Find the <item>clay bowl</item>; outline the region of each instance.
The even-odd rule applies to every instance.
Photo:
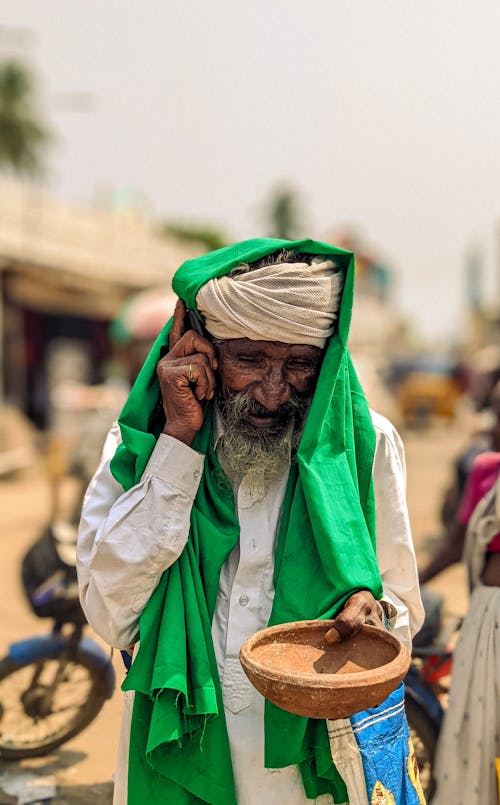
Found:
[[[257,632],[243,643],[240,653],[240,662],[251,683],[267,699],[284,710],[302,716],[321,719],[340,719],[379,704],[400,684],[408,669],[411,660],[408,651],[394,636],[382,629],[366,625],[355,635],[335,644],[326,644],[324,637],[333,621],[301,621],[274,626]]]

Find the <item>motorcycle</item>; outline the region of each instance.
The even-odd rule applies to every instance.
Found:
[[[94,640],[83,636],[86,620],[79,602],[75,563],[75,532],[73,526],[63,522],[52,522],[24,557],[22,568],[23,587],[33,611],[40,618],[51,618],[53,625],[50,633],[25,639],[11,644],[7,654],[0,662],[0,758],[14,760],[47,754],[79,733],[94,720],[106,700],[112,696],[115,688],[115,676],[110,653],[105,652]]]

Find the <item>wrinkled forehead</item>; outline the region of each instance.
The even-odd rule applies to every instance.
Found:
[[[215,342],[220,351],[227,354],[244,354],[259,355],[273,357],[282,357],[303,355],[318,358],[323,354],[324,349],[308,344],[291,344],[277,341],[265,340],[254,340],[247,338],[231,338],[229,339],[219,340]]]

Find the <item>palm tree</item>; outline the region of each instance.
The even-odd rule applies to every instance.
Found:
[[[167,237],[173,237],[188,244],[200,244],[210,251],[220,248],[227,245],[228,241],[224,232],[217,227],[209,224],[185,223],[163,222],[160,226],[159,233]]]
[[[41,120],[37,111],[34,80],[29,70],[20,62],[9,60],[0,65],[0,170],[33,176],[41,173],[43,169],[43,155],[51,139],[51,134]]]
[[[274,189],[266,206],[265,215],[268,222],[269,233],[271,237],[286,239],[294,239],[300,236],[303,229],[301,204],[297,194],[294,190],[289,187],[283,185]]]

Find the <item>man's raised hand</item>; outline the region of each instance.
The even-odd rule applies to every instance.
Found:
[[[166,422],[163,432],[189,445],[201,427],[203,419],[202,402],[213,398],[215,391],[215,371],[217,367],[217,360],[214,346],[205,338],[191,330],[186,331],[184,322],[186,310],[183,300],[178,299],[175,309],[172,326],[169,336],[169,352],[157,363],[157,374],[161,391]]]

